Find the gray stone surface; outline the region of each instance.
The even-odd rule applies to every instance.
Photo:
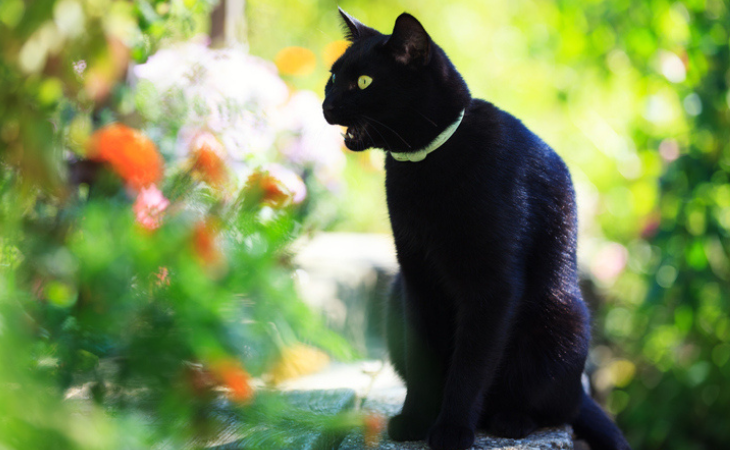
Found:
[[[523,439],[510,439],[493,437],[483,433],[478,433],[475,443],[469,450],[568,450],[573,449],[569,426],[568,427],[544,429],[535,432]],[[388,439],[385,432],[382,439],[376,447],[368,447],[373,450],[429,450],[428,446],[424,441],[394,442]],[[340,445],[339,450],[366,450],[361,433],[353,433]]]
[[[572,431],[569,426],[557,428],[543,429],[535,432],[523,439],[510,439],[493,437],[481,432],[478,435],[472,450],[573,450]],[[371,411],[386,417],[390,417],[400,412],[406,391],[390,367],[386,365],[383,371],[376,375],[372,388],[361,407],[364,411]],[[402,442],[395,442],[388,439],[387,432],[383,431],[379,445],[369,449],[378,450],[428,450],[429,448],[424,441]],[[356,431],[347,436],[337,450],[366,450],[361,431]]]

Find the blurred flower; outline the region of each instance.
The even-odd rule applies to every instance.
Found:
[[[664,50],[660,50],[658,53],[658,63],[660,71],[667,79],[673,83],[682,83],[686,78],[686,74],[687,70],[684,61],[676,54],[672,52]]]
[[[251,384],[251,377],[248,373],[238,361],[231,359],[227,359],[217,362],[211,366],[211,370],[214,375],[229,391],[229,396],[232,401],[242,403],[250,402],[254,396],[254,390]]]
[[[140,132],[119,123],[115,123],[97,130],[91,137],[88,148],[88,155],[90,159],[108,163],[115,172],[131,187],[138,190],[156,183],[163,177],[163,161],[154,143]]]
[[[153,183],[150,187],[141,189],[133,206],[137,221],[145,228],[151,231],[157,229],[160,225],[162,213],[171,204]]]
[[[155,274],[158,280],[158,286],[166,285],[170,285],[169,271],[167,267],[159,267],[159,271]]]
[[[328,355],[317,349],[303,344],[298,344],[284,348],[279,359],[269,374],[273,383],[277,384],[288,379],[313,373],[318,371],[327,365],[330,361]]]
[[[203,180],[210,185],[218,187],[226,181],[227,177],[227,172],[226,165],[222,158],[225,152],[224,148],[215,136],[209,132],[200,132],[192,142],[191,151],[193,163],[193,170],[200,175]]]
[[[80,60],[73,63],[73,68],[74,72],[79,76],[82,76],[87,67],[87,64],[85,60]]]
[[[326,123],[321,113],[321,101],[315,93],[310,91],[299,91],[292,95],[289,101],[277,116],[277,126],[285,137],[279,141],[280,151],[287,159],[291,163],[302,169],[311,168],[318,181],[331,190],[337,190],[341,182],[341,174],[344,169],[346,159],[342,149],[342,140],[338,127],[333,127]]]
[[[139,84],[138,95],[153,96],[140,104],[149,105],[149,115],[157,126],[166,126],[153,119],[159,115],[159,102],[168,102],[172,105],[196,105],[180,112],[179,127],[159,130],[163,132],[177,132],[177,140],[172,158],[178,161],[189,161],[201,147],[207,144],[221,160],[222,164],[207,151],[200,153],[201,175],[206,171],[216,179],[216,173],[226,172],[240,187],[250,176],[252,167],[262,166],[275,161],[298,173],[311,172],[315,179],[331,190],[339,189],[345,162],[339,130],[328,125],[321,114],[321,99],[311,91],[292,92],[277,74],[276,66],[269,62],[249,55],[240,49],[212,49],[207,47],[209,42],[198,39],[173,47],[160,50],[149,58],[145,64],[135,66],[131,71]],[[316,58],[306,49],[291,48],[280,55],[287,65],[316,64]],[[227,170],[216,169],[224,165]],[[147,115],[143,106],[140,112]],[[298,194],[297,201],[304,195]],[[297,188],[296,192],[305,192]]]
[[[257,171],[250,175],[246,184],[253,195],[260,195],[262,202],[274,207],[284,207],[291,203],[298,204],[305,198],[307,193],[305,184],[297,174],[290,170],[276,163],[268,165],[264,170]]]
[[[277,133],[268,117],[274,117],[278,108],[284,104],[289,94],[287,86],[277,75],[276,68],[272,63],[249,55],[239,49],[209,49],[206,42],[195,40],[177,46],[160,50],[148,59],[146,63],[134,67],[132,72],[137,81],[148,81],[163,98],[174,98],[177,103],[181,96],[185,104],[196,106],[188,109],[180,119],[183,125],[180,129],[176,156],[180,159],[187,158],[193,141],[201,128],[210,130],[219,138],[225,149],[225,159],[240,162],[254,154],[264,154],[272,149]]]
[[[324,48],[322,57],[325,64],[328,68],[343,54],[350,44],[347,40],[338,40],[329,43]]]
[[[386,425],[385,417],[377,413],[371,412],[364,416],[363,421],[363,430],[364,442],[367,447],[376,447],[380,441],[381,437]]]
[[[657,233],[661,225],[661,213],[655,212],[646,217],[644,221],[644,224],[641,230],[641,237],[648,240],[654,237]]]
[[[289,194],[293,203],[297,204],[303,201],[306,196],[307,192],[306,186],[300,177],[293,171],[279,164],[273,163],[267,166],[267,169],[269,176],[281,183]]]
[[[196,254],[204,264],[212,266],[220,265],[223,257],[216,243],[217,227],[209,220],[198,222],[194,227],[193,234],[193,246]]]
[[[670,163],[680,157],[680,149],[679,144],[676,140],[672,139],[663,139],[659,145],[659,155],[663,158],[665,162]]]
[[[591,266],[591,272],[597,279],[603,282],[612,282],[623,271],[627,263],[628,257],[628,252],[624,246],[615,242],[611,242],[602,247],[594,257]]]
[[[274,61],[281,74],[296,76],[305,76],[313,73],[316,67],[316,56],[311,50],[301,47],[291,46],[293,47],[287,47],[279,51],[275,57]]]

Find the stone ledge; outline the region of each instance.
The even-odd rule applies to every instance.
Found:
[[[407,391],[391,366],[381,361],[369,361],[355,364],[334,364],[322,372],[286,383],[284,387],[285,393],[294,406],[317,413],[332,414],[353,409],[359,409],[390,417],[400,412]],[[288,442],[285,448],[289,450],[430,450],[424,441],[396,442],[389,440],[384,430],[377,446],[365,446],[362,431],[358,429],[345,436],[334,436],[324,430],[304,434]],[[539,430],[523,439],[498,438],[480,432],[471,450],[573,450],[572,431],[568,425],[562,427]],[[234,421],[230,421],[220,435],[215,445],[207,450],[240,450],[246,448],[246,439],[241,439]]]
[[[568,425],[564,427],[541,429],[522,439],[511,439],[494,437],[482,432],[478,433],[476,441],[471,450],[573,450],[572,431]],[[405,398],[405,388],[401,386],[390,386],[379,389],[373,389],[363,403],[362,409],[380,414],[387,418],[399,413]],[[347,436],[337,450],[363,450],[367,449],[382,450],[429,450],[428,446],[424,441],[398,442],[391,441],[387,436],[385,430],[377,447],[366,447],[361,432],[354,432]]]
[[[573,450],[570,427],[566,426],[561,428],[542,429],[535,432],[523,439],[510,439],[493,437],[482,433],[478,433],[476,441],[469,450]],[[349,435],[338,449],[347,450],[429,450],[428,445],[423,441],[401,442],[395,442],[384,437],[376,447],[365,447],[361,433]]]

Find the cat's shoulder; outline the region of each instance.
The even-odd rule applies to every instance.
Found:
[[[539,140],[518,118],[488,101],[476,98],[472,98],[470,103],[466,110],[465,119],[467,126],[472,132],[477,134],[486,143],[499,146],[504,145],[508,147],[517,141],[526,141]]]
[[[507,128],[527,130],[522,121],[513,115],[506,111],[501,109],[489,101],[477,98],[472,98],[467,110],[467,114],[472,116],[475,122],[485,125],[489,124],[500,125]]]
[[[477,135],[483,147],[487,148],[491,151],[480,153],[486,157],[500,157],[515,162],[519,162],[522,168],[532,166],[560,172],[568,172],[561,157],[542,139],[528,128],[520,119],[490,102],[480,99],[472,99],[465,116],[468,120],[468,128]]]

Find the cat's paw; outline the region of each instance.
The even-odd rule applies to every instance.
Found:
[[[438,422],[429,430],[428,443],[432,450],[462,450],[471,447],[475,439],[475,429],[464,426],[443,423]]]
[[[538,428],[536,423],[527,415],[519,413],[498,413],[491,417],[488,428],[490,432],[497,436],[505,437],[515,439],[520,439],[525,437],[533,431]]]
[[[426,438],[430,424],[427,422],[416,417],[400,414],[391,418],[388,423],[388,433],[391,439],[395,441],[403,441],[422,440]]]

